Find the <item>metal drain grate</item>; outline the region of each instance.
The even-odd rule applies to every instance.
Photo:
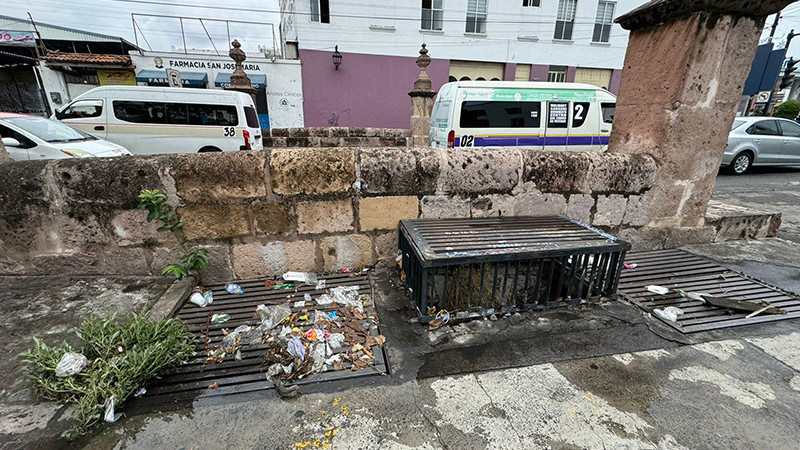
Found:
[[[221,363],[205,364],[204,330],[210,313],[229,314],[232,318],[221,325],[211,324],[209,333],[212,343],[219,343],[223,337],[222,328],[233,330],[238,326],[258,323],[254,316],[257,305],[287,304],[287,296],[296,294],[292,301],[303,299],[304,294],[309,293],[315,298],[326,290],[317,290],[312,286],[299,286],[295,289],[279,290],[269,290],[264,285],[264,279],[237,282],[244,290],[244,295],[228,294],[224,284],[210,285],[215,301],[204,309],[186,301],[174,315],[186,323],[191,331],[197,338],[197,355],[185,365],[167,372],[158,380],[148,386],[143,402],[147,403],[157,397],[172,397],[195,396],[200,392],[205,392],[207,396],[237,393],[274,388],[272,382],[266,379],[264,370],[261,366],[267,345],[250,345],[242,348],[242,360],[236,361],[231,354]],[[388,373],[385,354],[382,347],[373,347],[375,369],[369,368],[357,370],[332,371],[332,369],[297,380],[293,384],[306,384]],[[347,274],[321,275],[318,279],[325,279],[328,287],[359,285],[360,292],[372,295],[368,275],[354,276]],[[310,315],[313,310],[331,311],[329,305],[319,306],[314,301],[305,303]],[[364,307],[365,314],[376,315],[371,300],[370,305]],[[344,347],[336,353],[347,352],[351,347]],[[218,387],[212,390],[207,387],[216,382]],[[292,308],[292,312],[298,312],[301,308]],[[311,327],[305,326],[304,331]]]
[[[800,297],[794,294],[769,285],[721,266],[709,260],[681,250],[665,250],[661,251],[629,253],[625,260],[626,264],[638,264],[634,269],[623,269],[619,286],[619,293],[648,312],[656,308],[677,307],[684,312],[675,323],[664,319],[664,322],[683,333],[689,333],[773,321],[800,318]],[[748,319],[746,312],[733,311],[686,298],[675,290],[723,296],[734,300],[765,301],[788,312],[784,315],[761,314]],[[670,289],[670,293],[663,295],[654,294],[645,288],[649,285],[659,285]]]
[[[399,246],[403,253],[402,266],[411,295],[423,322],[432,319],[429,308],[448,311],[459,319],[505,312],[561,306],[604,295],[614,297],[621,265],[630,244],[582,223],[560,216],[517,216],[474,219],[405,220],[400,223]]]

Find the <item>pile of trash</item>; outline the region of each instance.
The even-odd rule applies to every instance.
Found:
[[[289,297],[286,304],[268,305],[261,304],[256,308],[255,315],[259,323],[239,326],[233,330],[222,329],[223,337],[218,345],[211,345],[210,339],[206,340],[206,364],[220,363],[231,354],[235,360],[242,360],[242,352],[249,346],[266,345],[263,366],[281,396],[286,397],[297,395],[296,386],[286,387],[284,383],[324,371],[357,370],[374,366],[375,357],[373,347],[384,345],[385,337],[378,333],[378,323],[375,315],[365,312],[364,306],[369,297],[360,293],[358,286],[341,286],[332,288],[315,298],[305,293],[303,301],[294,301]],[[319,284],[317,280],[307,279],[306,283]],[[225,317],[214,317],[221,320]]]
[[[729,314],[748,312],[745,318],[749,319],[763,313],[766,314],[787,314],[786,310],[777,307],[764,300],[753,302],[700,292],[687,292],[681,289],[676,289],[672,290],[666,287],[657,285],[649,285],[644,288],[649,292],[661,296],[665,296],[673,293],[677,294],[681,297],[704,304],[727,310]],[[685,314],[683,310],[674,306],[669,306],[664,308],[656,308],[652,310],[653,314],[666,321],[675,323],[679,321],[679,317]]]

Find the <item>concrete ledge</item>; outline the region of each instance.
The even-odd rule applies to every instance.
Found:
[[[157,321],[171,317],[178,308],[189,296],[193,288],[196,284],[194,277],[189,277],[182,280],[176,280],[161,296],[153,305],[150,311],[150,320]]]
[[[713,242],[747,239],[758,239],[768,237],[775,237],[781,222],[781,213],[776,213],[761,211],[711,200],[709,203],[706,215],[706,225],[713,226],[717,232]]]

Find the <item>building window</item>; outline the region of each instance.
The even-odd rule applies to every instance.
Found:
[[[311,21],[321,23],[330,23],[329,0],[310,0],[311,10]]]
[[[443,0],[422,0],[421,30],[433,30],[442,31]]]
[[[468,0],[466,20],[466,32],[471,33],[486,34],[487,0]]]
[[[615,8],[615,3],[608,1],[599,1],[592,41],[594,42],[607,43],[609,42],[610,34]]]
[[[554,39],[563,40],[571,40],[574,26],[576,6],[577,0],[559,0],[556,22]]]
[[[567,66],[550,66],[548,74],[547,82],[565,82],[567,74]]]
[[[539,7],[540,5],[540,0],[523,0],[523,7]]]

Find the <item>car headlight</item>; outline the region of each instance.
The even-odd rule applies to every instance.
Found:
[[[87,158],[94,157],[94,155],[88,152],[82,150],[76,149],[62,149],[61,152],[71,157],[76,158]]]

